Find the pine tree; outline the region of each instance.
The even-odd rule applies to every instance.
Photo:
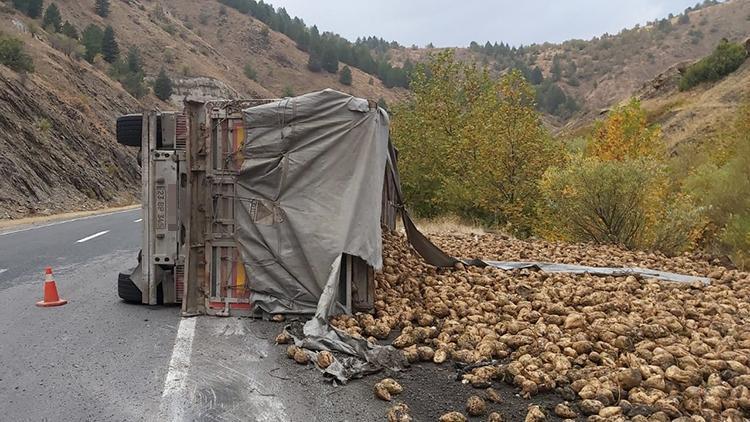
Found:
[[[79,39],[79,35],[76,28],[70,22],[66,20],[62,26],[61,31],[62,34],[72,39],[78,40]]]
[[[539,66],[536,66],[531,72],[529,79],[529,82],[534,85],[538,85],[542,83],[544,78],[543,79],[543,74]]]
[[[109,0],[96,0],[95,9],[96,14],[97,14],[102,17],[106,17],[108,16],[110,12],[109,7]]]
[[[62,17],[60,11],[58,7],[55,3],[51,3],[47,8],[44,14],[43,23],[43,28],[50,29],[54,32],[60,32],[62,25]]]
[[[322,70],[322,66],[320,58],[317,52],[315,51],[311,51],[309,55],[309,57],[307,65],[308,70],[309,70],[316,73],[321,71]]]
[[[29,0],[12,0],[12,4],[14,8],[25,14],[28,13]]]
[[[339,82],[345,85],[350,86],[352,85],[352,74],[351,70],[348,66],[344,66],[339,73]]]
[[[322,67],[328,72],[334,74],[338,72],[339,64],[338,57],[335,48],[331,45],[327,45],[324,50],[322,58]]]
[[[168,100],[171,97],[173,90],[172,82],[163,67],[155,81],[154,86],[154,92],[156,96],[160,99],[164,101]]]
[[[111,26],[107,26],[105,30],[103,35],[102,44],[101,48],[102,54],[105,60],[110,63],[114,63],[118,59],[119,55],[119,46],[116,40],[114,31]]]
[[[95,56],[102,53],[103,32],[98,26],[91,24],[84,29],[82,36],[82,43],[85,49],[84,58],[88,61],[93,63]]]
[[[43,6],[43,0],[28,0],[26,9],[25,13],[30,17],[35,19],[42,16]]]
[[[142,61],[139,50],[135,47],[129,48],[127,59],[127,69],[129,73],[143,73],[143,68]]]
[[[556,55],[553,58],[551,69],[550,71],[552,78],[553,81],[556,82],[560,80],[562,73],[562,68],[560,56]]]

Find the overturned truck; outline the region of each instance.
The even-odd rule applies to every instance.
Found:
[[[241,315],[314,314],[322,297],[328,311],[347,312],[372,310],[374,298],[374,271],[382,265],[382,230],[394,230],[400,199],[394,149],[389,142],[389,115],[374,102],[326,89],[299,97],[273,100],[187,101],[183,112],[149,112],[121,117],[117,123],[118,142],[139,148],[142,171],[142,249],[136,269],[119,275],[118,292],[123,300],[147,304],[181,304],[183,314]]]
[[[118,276],[118,293],[123,300],[147,304],[181,304],[184,315],[208,314],[223,315],[315,314],[320,325],[328,314],[373,310],[375,291],[374,271],[382,266],[382,230],[394,230],[400,216],[410,244],[427,263],[439,267],[451,267],[459,262],[476,266],[491,266],[507,270],[525,268],[551,272],[586,273],[597,275],[639,275],[668,281],[689,282],[709,279],[640,268],[611,268],[537,262],[501,262],[476,259],[461,261],[444,253],[418,231],[403,206],[395,150],[389,140],[389,115],[375,103],[329,89],[297,97],[273,100],[187,101],[182,113],[152,112],[118,118],[117,131],[119,143],[141,147],[142,183],[142,247],[137,268]]]

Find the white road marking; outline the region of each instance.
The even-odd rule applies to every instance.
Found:
[[[185,410],[189,405],[189,400],[186,387],[187,377],[190,365],[193,341],[197,318],[184,318],[180,322],[167,374],[165,378],[158,419],[160,421],[182,421],[186,419]]]
[[[0,268],[0,274],[4,273],[5,272],[9,270],[7,269],[6,269]]]
[[[45,224],[37,225],[31,227],[3,232],[0,232],[0,236],[10,235],[12,234],[43,228],[57,225],[77,221],[84,220],[101,217],[113,215],[130,212],[136,211],[136,209],[130,209],[128,210],[118,211],[107,213],[75,218],[67,220],[59,221]]]
[[[141,218],[139,219],[137,219],[132,222],[137,223],[144,221],[143,220],[142,218]]]
[[[103,235],[108,233],[109,231],[110,230],[105,230],[84,238],[77,240],[76,243],[83,243]]]

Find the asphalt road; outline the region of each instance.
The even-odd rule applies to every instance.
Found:
[[[283,325],[248,319],[207,317],[181,319],[178,307],[153,307],[123,304],[116,294],[116,274],[134,266],[140,242],[140,209],[36,226],[19,227],[0,232],[0,421],[296,421],[383,421],[387,405],[372,398],[373,378],[353,382],[345,387],[331,385],[312,367],[302,368],[286,358],[283,346],[276,346],[273,340]],[[45,266],[52,266],[60,296],[70,302],[59,308],[37,308],[34,303],[41,299]]]
[[[179,318],[177,308],[154,308],[128,305],[120,301],[116,293],[117,273],[135,265],[139,239],[140,210],[123,212],[0,232],[0,385],[1,420],[26,421],[55,420],[141,420],[157,410]],[[37,308],[34,303],[41,298],[45,266],[52,266],[60,295],[70,302],[57,308]]]

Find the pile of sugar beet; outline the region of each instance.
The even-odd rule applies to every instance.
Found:
[[[540,392],[559,392],[560,402],[553,410],[530,405],[525,421],[543,421],[550,417],[594,421],[741,421],[750,419],[750,274],[726,268],[699,255],[685,255],[672,258],[653,253],[631,252],[613,246],[575,245],[515,240],[498,234],[432,234],[434,242],[453,256],[511,261],[540,261],[614,267],[636,266],[712,278],[710,283],[676,283],[636,277],[603,277],[522,270],[508,271],[459,265],[452,269],[438,269],[423,262],[401,234],[384,235],[384,269],[377,274],[375,314],[336,315],[329,322],[352,335],[380,343],[389,338],[410,362],[429,361],[439,365],[458,362],[471,365],[463,375],[463,384],[477,390],[464,407],[442,416],[442,422],[464,421],[478,415],[489,421],[506,421],[500,413],[487,413],[485,402],[500,400],[491,384],[506,383],[516,387],[520,395],[529,399]],[[384,379],[375,385],[375,397],[393,401],[402,388],[394,379]],[[407,403],[397,403],[386,413],[388,421],[412,421]],[[310,360],[294,346],[289,346],[288,355],[305,365]],[[328,365],[333,357],[326,352],[318,354],[317,365]],[[287,337],[283,333],[278,340],[283,343]]]

